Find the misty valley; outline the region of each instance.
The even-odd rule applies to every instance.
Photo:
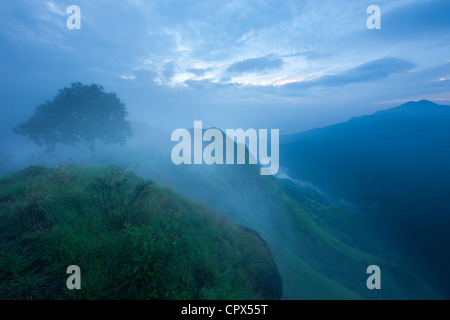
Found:
[[[127,121],[125,107],[118,97],[99,86],[76,83],[59,91],[55,99],[39,106],[28,121],[18,125],[14,130],[16,134],[28,136],[52,154],[70,155],[69,161],[62,162],[48,158],[24,170],[30,160],[16,161],[0,181],[1,199],[1,292],[4,297],[62,298],[213,299],[393,299],[440,298],[439,284],[425,272],[434,265],[418,263],[415,256],[405,249],[397,230],[389,230],[390,222],[381,220],[390,210],[388,201],[377,210],[367,211],[364,199],[344,194],[352,206],[339,199],[340,193],[348,189],[325,183],[349,181],[345,177],[334,181],[320,174],[334,171],[363,179],[367,168],[376,168],[363,161],[374,161],[370,150],[361,154],[350,152],[358,137],[365,144],[365,134],[358,133],[358,122],[366,121],[365,132],[372,126],[376,132],[385,132],[386,122],[393,121],[402,128],[401,135],[407,134],[406,126],[417,128],[417,119],[435,113],[442,121],[443,128],[438,129],[433,119],[433,129],[448,132],[449,108],[425,101],[411,103],[343,124],[290,136],[272,136],[271,145],[273,163],[279,160],[282,176],[261,175],[262,166],[251,155],[256,154],[256,131],[241,132],[236,141],[219,129],[204,129],[198,121],[191,130],[180,129],[171,134],[140,123]],[[65,270],[70,264],[79,267],[83,276],[80,290],[70,290],[64,286]],[[93,106],[107,98],[117,106],[93,114]],[[347,157],[341,162],[337,155],[327,155],[339,144],[349,143],[349,134],[353,145],[341,146]],[[347,185],[360,193],[376,184],[358,184]],[[221,161],[213,161],[213,155],[219,157],[225,154],[230,165],[220,165]],[[394,130],[386,141],[396,144],[401,138]],[[386,176],[378,174],[376,180],[396,178],[385,168]],[[71,112],[80,107],[79,101],[84,101],[85,112]],[[428,249],[441,245],[428,238]],[[259,149],[267,156],[267,147],[260,142]],[[391,215],[390,220],[403,219],[400,213]],[[436,148],[444,167],[442,148]],[[172,144],[183,138],[178,151]],[[177,156],[183,154],[179,161],[173,161],[174,149]],[[447,261],[443,257],[436,257],[436,263]],[[192,166],[179,166],[183,162],[197,164]],[[444,231],[448,220],[441,218]],[[441,133],[442,143],[450,142]],[[390,144],[382,143],[379,148],[388,148]],[[393,190],[389,193],[394,197],[399,195]],[[301,183],[305,178],[313,183]]]
[[[0,300],[147,300],[146,310],[165,312],[166,318],[246,316],[281,318],[289,300],[450,300],[450,59],[450,0],[355,1],[236,1],[78,0],[71,3],[50,0],[2,1],[0,16]],[[294,304],[294,314],[305,311]]]

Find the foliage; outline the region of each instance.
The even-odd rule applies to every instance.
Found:
[[[20,135],[28,136],[35,143],[40,146],[44,145],[52,148],[58,143],[76,146],[82,144],[88,147],[93,153],[96,140],[113,144],[123,144],[132,133],[131,124],[125,119],[127,115],[126,107],[114,93],[106,93],[101,86],[94,84],[89,86],[79,83],[72,83],[71,87],[60,89],[54,99],[36,107],[34,114],[25,122],[14,128],[14,132]]]
[[[108,219],[122,225],[129,217],[132,212],[138,210],[140,204],[145,206],[145,200],[152,182],[150,181],[143,181],[137,184],[132,192],[130,192],[127,179],[123,175],[120,168],[112,167],[104,176],[96,177],[91,185],[92,195],[93,202],[97,209],[105,214]]]
[[[86,168],[74,166],[55,168],[32,167],[0,180],[0,299],[244,299],[281,298],[265,290],[264,284],[267,279],[279,276],[270,253],[258,236],[228,222],[220,216],[202,206],[197,205],[174,193],[117,168]],[[82,290],[69,291],[66,287],[66,270],[69,265],[78,265],[81,269]]]

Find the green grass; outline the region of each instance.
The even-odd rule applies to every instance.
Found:
[[[116,168],[89,168],[70,165],[53,169],[42,167],[33,167],[0,180],[0,299],[262,299],[279,298],[281,282],[271,254],[257,235],[233,224],[204,206],[195,204],[170,190]],[[66,268],[71,265],[78,265],[81,270],[82,289],[70,291],[66,286]]]
[[[395,251],[379,241],[366,226],[362,225],[342,209],[334,206],[318,195],[288,186],[272,177],[261,176],[257,166],[218,166],[212,167],[194,167],[174,168],[173,174],[178,176],[174,188],[187,196],[206,203],[238,223],[252,228],[260,233],[268,243],[283,281],[283,299],[437,299],[441,297],[417,276],[415,267],[397,255]],[[366,288],[367,266],[379,265],[382,271],[382,290],[370,290]]]
[[[373,237],[370,231],[361,226],[340,208],[333,207],[319,200],[315,200],[300,193],[294,194],[286,187],[285,190],[290,194],[282,194],[283,200],[292,218],[292,222],[299,231],[295,240],[298,245],[292,247],[283,254],[291,255],[290,259],[298,261],[294,264],[298,270],[295,275],[291,270],[291,278],[297,277],[298,283],[304,283],[302,294],[307,299],[431,299],[441,299],[440,295],[419,278],[413,268],[392,252],[386,251]],[[383,290],[367,290],[365,283],[368,276],[365,272],[368,265],[378,265],[382,271]],[[305,277],[298,277],[298,273],[304,273]],[[280,267],[280,273],[284,274],[285,270]]]

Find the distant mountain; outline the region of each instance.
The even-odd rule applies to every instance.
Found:
[[[448,285],[450,278],[446,269],[450,261],[450,234],[450,147],[450,107],[438,105],[429,101],[408,102],[398,107],[378,112],[372,115],[354,118],[347,122],[294,135],[282,137],[280,149],[280,167],[289,177],[310,183],[338,202],[354,204],[360,216],[372,226],[378,233],[395,240],[413,261],[421,265],[424,274],[429,275],[445,294],[450,296]]]

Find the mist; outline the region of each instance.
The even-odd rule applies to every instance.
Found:
[[[444,201],[448,168],[446,148],[448,117],[439,113],[450,104],[450,25],[446,15],[450,9],[448,1],[378,1],[383,17],[381,30],[367,29],[367,7],[373,4],[367,0],[343,4],[334,0],[292,2],[192,1],[186,2],[129,0],[119,2],[78,0],[80,24],[69,29],[69,1],[25,1],[3,2],[0,12],[0,176],[5,185],[14,185],[25,170],[76,167],[97,170],[116,168],[152,182],[217,214],[233,225],[242,226],[257,233],[270,253],[283,284],[282,299],[431,299],[448,298],[448,287],[439,284],[443,271],[436,260],[422,266],[426,251],[438,241],[442,250],[448,249],[448,239],[440,238],[423,246],[411,230],[418,228],[417,235],[430,234],[449,221]],[[218,128],[223,134],[229,129],[280,130],[280,172],[275,176],[260,176],[260,164],[228,165],[175,165],[170,156],[176,142],[171,141],[171,134],[178,129],[190,131],[196,121],[202,121],[203,129]],[[376,264],[381,266],[390,290],[370,290],[365,286],[367,266]],[[411,207],[430,208],[432,220],[426,230],[420,229],[422,215],[416,211],[410,231],[402,224]],[[0,196],[0,215],[13,207],[10,203],[18,194]],[[402,128],[424,130],[413,139],[402,135]],[[402,246],[398,239],[404,234],[415,239],[411,247]],[[208,296],[208,287],[196,288],[192,297]],[[421,153],[427,166],[407,158]],[[420,101],[397,110],[410,101]]]

